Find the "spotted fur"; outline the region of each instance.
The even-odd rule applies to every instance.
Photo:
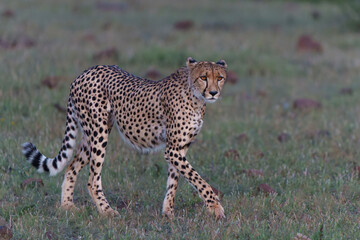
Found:
[[[89,192],[100,213],[104,215],[118,215],[117,211],[112,209],[104,195],[101,182],[101,171],[104,161],[110,131],[115,123],[124,140],[136,149],[142,152],[150,152],[165,148],[165,159],[168,164],[168,178],[165,198],[163,204],[163,214],[171,218],[174,216],[174,200],[180,174],[196,189],[210,212],[218,218],[225,217],[223,208],[220,203],[218,196],[214,193],[211,187],[195,170],[186,159],[186,154],[190,145],[201,129],[206,106],[206,102],[215,102],[218,98],[226,78],[227,66],[224,60],[217,62],[200,62],[188,57],[186,66],[160,81],[152,81],[137,77],[115,66],[98,66],[88,69],[71,84],[70,94],[67,109],[67,116],[65,136],[59,154],[54,158],[48,158],[41,154],[32,143],[26,143],[22,145],[25,158],[40,172],[47,172],[52,176],[60,172],[68,165],[62,187],[62,193],[61,206],[66,209],[74,207],[73,200],[74,187],[78,173],[85,165],[90,164],[90,172],[88,184]],[[73,152],[78,129],[82,131],[82,140],[78,146],[74,159],[70,162]]]

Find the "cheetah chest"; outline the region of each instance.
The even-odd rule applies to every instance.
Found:
[[[191,121],[191,126],[193,130],[193,133],[192,134],[196,136],[198,133],[199,135],[199,133],[201,129],[203,124],[203,120],[201,114],[195,113]]]

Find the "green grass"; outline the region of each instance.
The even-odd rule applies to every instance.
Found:
[[[346,27],[346,21],[340,9],[333,5],[302,3],[291,4],[285,1],[181,1],[173,3],[164,0],[127,2],[125,10],[106,12],[96,8],[96,1],[75,2],[68,0],[59,2],[33,1],[6,1],[0,3],[0,12],[10,8],[16,15],[12,18],[0,17],[0,39],[8,41],[21,38],[30,38],[37,44],[31,48],[0,49],[0,215],[13,226],[14,239],[57,239],[292,239],[298,232],[314,239],[360,239],[360,205],[359,172],[353,172],[354,166],[360,165],[360,104],[360,47],[359,34]],[[103,173],[104,192],[113,207],[124,201],[128,206],[119,210],[121,217],[113,219],[104,218],[99,215],[88,194],[86,187],[88,168],[81,172],[75,191],[75,203],[81,209],[77,212],[65,212],[59,209],[61,187],[63,176],[50,177],[38,174],[26,162],[20,151],[21,142],[32,141],[45,155],[52,157],[58,150],[64,133],[65,115],[53,108],[55,102],[65,107],[71,81],[85,69],[95,64],[115,64],[142,77],[150,67],[157,69],[165,76],[184,64],[188,55],[200,60],[226,60],[230,69],[239,75],[239,82],[234,85],[226,84],[221,101],[208,106],[202,131],[196,142],[189,150],[188,159],[197,171],[212,185],[225,194],[222,200],[227,218],[218,222],[208,215],[201,200],[187,183],[181,179],[175,205],[176,219],[171,223],[161,216],[162,201],[165,193],[167,167],[161,153],[150,155],[137,154],[124,145],[115,130],[111,135]],[[324,46],[323,54],[300,54],[295,49],[297,38],[304,33],[310,34]],[[292,108],[293,100],[305,97],[322,102],[322,109],[302,112]],[[94,60],[92,55],[111,47],[118,49],[117,57]],[[50,90],[40,83],[46,76],[62,76],[56,88]],[[195,26],[187,31],[174,30],[173,25],[178,20],[193,20]],[[258,191],[257,186],[262,183],[270,185],[279,194],[268,195]],[[42,178],[44,186],[33,184],[21,187],[23,180],[33,177]],[[243,173],[250,169],[262,169],[265,176],[252,177]],[[239,152],[239,159],[226,158],[223,153],[232,148]],[[291,134],[290,141],[279,143],[277,137],[282,131]],[[309,134],[326,129],[331,136],[310,138]],[[235,137],[244,132],[250,139],[240,144]],[[341,95],[339,90],[346,87],[353,88],[353,95]],[[315,8],[322,14],[319,20],[312,20],[311,13]],[[256,94],[257,90],[267,91],[265,98]]]

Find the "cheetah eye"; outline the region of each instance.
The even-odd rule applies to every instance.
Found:
[[[221,76],[218,76],[217,79],[219,81],[223,80],[225,78]]]
[[[200,76],[200,79],[204,81],[208,80],[207,79],[207,77],[205,76]]]

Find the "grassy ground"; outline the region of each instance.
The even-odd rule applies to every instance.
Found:
[[[284,1],[188,1],[169,2],[164,0],[152,1],[130,1],[109,6],[100,1],[4,1],[0,3],[0,86],[0,214],[12,227],[13,239],[292,239],[298,232],[314,239],[360,239],[359,147],[360,143],[360,38],[359,34],[347,29],[342,13],[335,7],[327,4],[291,3]],[[20,150],[20,143],[31,140],[48,157],[54,156],[58,152],[64,131],[65,115],[52,106],[56,103],[65,106],[71,81],[85,69],[95,64],[115,64],[139,76],[144,76],[149,68],[156,68],[163,77],[183,65],[188,55],[200,60],[217,60],[223,58],[239,78],[237,84],[225,86],[222,100],[208,107],[202,132],[188,154],[188,159],[205,179],[224,194],[222,201],[228,218],[218,222],[208,216],[201,201],[188,184],[181,179],[176,201],[176,219],[171,223],[161,217],[161,206],[165,191],[167,167],[161,153],[153,155],[140,155],[125,147],[115,131],[112,135],[103,172],[104,191],[112,205],[118,207],[121,217],[110,219],[100,217],[86,190],[87,168],[81,172],[75,192],[75,201],[80,210],[72,213],[59,210],[60,192],[63,176],[51,177],[38,174],[25,162]],[[323,53],[300,53],[296,51],[296,39],[306,32],[322,44]],[[296,98],[310,98],[322,103],[322,108],[304,111],[293,109],[292,104]],[[174,29],[174,22],[191,19],[195,26],[185,31]],[[41,80],[50,76],[57,76],[57,87],[50,89],[41,84]],[[264,182],[278,193],[268,195],[257,188]],[[20,184],[29,178],[40,178],[45,183]],[[99,51],[113,48],[108,57],[94,57]],[[289,141],[280,142],[276,139],[281,132],[290,135]],[[341,88],[350,88],[354,94],[340,94]],[[246,134],[249,140],[238,141],[236,137],[242,133]],[[251,169],[262,170],[262,174],[246,174]],[[315,10],[321,15],[316,21],[311,17]],[[3,13],[7,10],[13,10],[13,15]],[[233,148],[233,156],[225,153]]]

